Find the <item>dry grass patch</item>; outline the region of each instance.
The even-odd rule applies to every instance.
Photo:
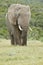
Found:
[[[0,39],[0,65],[43,65],[43,42],[37,41],[35,40],[31,41],[33,40],[28,41],[28,45],[26,46],[13,46],[10,44],[10,40]]]

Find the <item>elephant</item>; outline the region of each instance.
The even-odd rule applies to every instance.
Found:
[[[14,45],[27,45],[27,35],[29,23],[31,18],[31,14],[30,7],[27,5],[17,4],[13,4],[9,6],[11,7],[8,8],[8,11],[6,15],[6,23],[9,33],[11,41],[11,44]]]

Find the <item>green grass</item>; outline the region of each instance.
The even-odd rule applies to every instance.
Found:
[[[18,3],[19,4],[24,4],[22,5],[26,4],[24,5],[29,5],[31,10],[31,20],[29,25],[32,29],[32,31],[29,30],[28,37],[28,38],[33,39],[39,40],[43,41],[43,0],[0,0],[0,38],[9,38],[9,35],[7,30],[6,21],[5,17],[7,12],[8,12],[8,6],[12,4]]]
[[[13,46],[10,44],[10,40],[2,39],[0,39],[0,65],[43,65],[43,43],[39,41],[33,40],[28,41],[27,44],[28,42],[27,46]]]

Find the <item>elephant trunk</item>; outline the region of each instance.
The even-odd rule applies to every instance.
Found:
[[[27,31],[23,30],[21,36],[21,43],[22,45],[26,45],[27,43]]]

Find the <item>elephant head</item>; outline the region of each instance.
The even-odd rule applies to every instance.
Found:
[[[7,18],[7,22],[9,29],[12,42],[12,44],[13,44],[26,45],[27,43],[27,33],[30,20],[31,16],[30,7],[25,5],[17,4],[12,4],[8,9],[7,15],[6,20]]]

